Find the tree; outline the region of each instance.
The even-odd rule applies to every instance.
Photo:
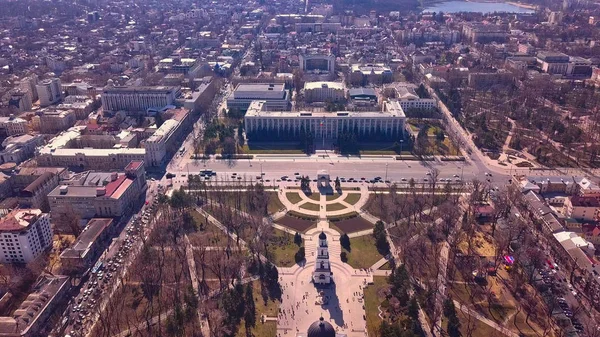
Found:
[[[164,122],[164,120],[160,112],[158,112],[155,117],[155,123],[158,129]]]
[[[226,156],[232,155],[236,153],[237,151],[237,147],[235,141],[232,137],[227,137],[224,141],[222,145],[222,154]]]
[[[247,332],[250,332],[250,327],[254,327],[256,324],[256,310],[255,303],[253,295],[253,288],[252,283],[247,283],[245,291],[245,312],[244,317],[246,329]]]
[[[340,254],[341,261],[345,263],[348,261],[347,253],[343,251]]]
[[[213,141],[209,141],[205,146],[204,153],[206,155],[210,155],[215,154],[218,147],[218,146],[217,142]]]
[[[461,337],[460,329],[461,325],[460,321],[457,316],[456,309],[453,301],[451,297],[448,297],[444,302],[443,313],[448,319],[447,332],[450,337]]]
[[[351,251],[351,245],[349,236],[345,233],[343,233],[340,237],[340,241],[341,247],[349,251]]]
[[[294,236],[294,243],[299,246],[303,245],[302,244],[302,237],[297,231]]]
[[[373,233],[373,235],[376,241],[375,244],[380,254],[385,255],[389,254],[390,252],[390,246],[388,241],[387,240],[387,234],[385,229],[385,225],[382,221],[378,221],[375,225]]]
[[[302,246],[301,246],[296,253],[294,257],[295,257],[295,262],[299,264],[300,263],[305,259],[305,248]]]

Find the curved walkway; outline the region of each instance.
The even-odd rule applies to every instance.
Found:
[[[320,193],[315,182],[310,184],[311,193],[319,195],[319,201],[313,200],[300,189],[292,189],[283,187],[278,196],[283,205],[289,210],[298,212],[312,216],[317,216],[321,219],[325,219],[329,216],[337,216],[353,212],[360,212],[361,208],[365,205],[369,197],[369,192],[367,186],[360,186],[358,190],[346,190],[342,189],[340,194],[332,190],[338,197],[332,200],[327,200],[327,195]],[[345,201],[347,197],[352,194],[360,194],[359,200],[355,204],[351,204]],[[297,193],[301,200],[296,203],[292,203],[286,196],[287,193]],[[339,204],[345,207],[343,209],[335,210],[327,210],[327,205],[332,205]],[[302,206],[312,205],[319,206],[319,210],[314,210],[302,208]],[[274,218],[284,215],[276,214]]]

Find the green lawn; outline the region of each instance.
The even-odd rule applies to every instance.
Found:
[[[292,204],[296,204],[303,200],[299,193],[297,192],[286,192],[285,196]]]
[[[391,262],[386,262],[384,265],[379,268],[379,270],[391,270],[392,268],[391,264],[389,263]]]
[[[256,310],[256,325],[252,329],[252,335],[259,337],[274,337],[277,335],[276,330],[276,322],[272,321],[266,322],[263,324],[260,317],[264,314],[270,317],[276,317],[280,303],[279,301],[272,301],[270,300],[265,304],[261,295],[261,287],[260,282],[256,281],[253,284],[253,292]],[[241,337],[246,337],[246,331],[243,318],[238,329],[236,336]]]
[[[318,201],[320,201],[320,193],[316,193],[314,192],[309,195],[307,195],[308,198],[314,201],[320,202]]]
[[[343,201],[351,205],[355,205],[360,199],[361,195],[360,193],[349,193]]]
[[[281,210],[285,208],[285,207],[281,202],[279,199],[278,193],[276,192],[269,192],[269,202],[267,208],[269,214],[272,214]]]
[[[299,250],[299,246],[294,243],[294,235],[277,229],[273,229],[273,236],[270,241],[269,248],[269,257],[275,265],[283,267],[290,267],[295,264],[294,257],[295,253]]]
[[[309,202],[307,202],[301,205],[300,206],[301,209],[304,209],[312,211],[319,211],[320,209],[320,205],[318,204],[313,203]]]
[[[382,276],[373,276],[373,285],[369,285],[364,289],[365,303],[364,301],[367,321],[367,331],[369,336],[379,336],[379,329],[381,322],[381,320],[378,315],[379,313],[378,306],[385,300],[385,296],[381,296],[380,290],[388,287],[387,278]]]
[[[326,195],[326,200],[329,201],[335,200],[339,198],[340,196],[339,194],[335,193],[334,194],[330,194]]]
[[[203,216],[199,213],[197,211],[193,210],[191,214],[197,224],[204,224],[204,230],[199,230],[195,232],[188,233],[188,237],[192,245],[211,246],[223,246],[227,244],[228,238],[226,234],[218,228],[209,222],[207,222]]]
[[[375,263],[379,260],[384,257],[377,250],[374,237],[371,235],[366,235],[350,239],[350,246],[351,250],[349,251],[343,248],[343,251],[346,251],[348,259],[347,263],[354,268],[369,268]]]
[[[326,211],[336,211],[346,209],[346,206],[343,205],[339,203],[334,203],[332,204],[327,204],[326,207]]]

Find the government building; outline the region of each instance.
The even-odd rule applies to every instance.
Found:
[[[169,105],[173,105],[176,99],[180,94],[180,88],[176,87],[158,86],[133,86],[113,87],[109,85],[103,91],[101,97],[103,111],[125,111],[129,113],[136,113],[145,112],[150,108],[159,109]]]
[[[227,105],[228,109],[238,109],[242,111],[247,110],[252,102],[256,100],[264,101],[265,109],[274,110],[290,110],[290,98],[289,92],[285,89],[284,84],[278,83],[240,83],[227,99]]]
[[[261,139],[266,135],[272,138],[293,138],[304,132],[310,133],[319,139],[336,139],[340,133],[347,132],[355,133],[364,138],[368,138],[380,136],[392,139],[403,137],[406,117],[399,101],[391,100],[383,103],[383,111],[357,112],[353,111],[325,112],[279,111],[270,111],[265,108],[266,103],[262,101],[252,101],[245,116],[245,123],[246,133],[249,139],[255,137]]]

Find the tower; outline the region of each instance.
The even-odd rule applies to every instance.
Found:
[[[316,284],[329,284],[332,282],[330,265],[329,260],[327,237],[325,233],[321,232],[319,236],[316,261],[315,265],[315,269],[313,273],[313,282]]]

